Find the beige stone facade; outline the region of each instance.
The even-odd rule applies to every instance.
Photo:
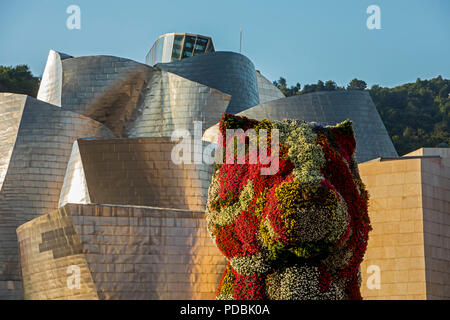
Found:
[[[360,174],[370,194],[369,213],[373,229],[370,234],[369,243],[363,264],[361,266],[363,281],[361,288],[364,299],[450,299],[450,154],[449,149],[432,149],[424,148],[400,158],[380,158],[359,165]],[[377,266],[380,272],[380,285],[377,289],[373,284]]]

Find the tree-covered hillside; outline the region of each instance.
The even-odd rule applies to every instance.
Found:
[[[305,85],[302,90],[299,82],[294,86],[288,86],[283,77],[273,83],[287,96],[317,91],[350,90],[368,90],[378,110],[399,154],[403,155],[421,147],[448,147],[450,143],[450,81],[439,76],[430,80],[417,79],[415,83],[409,83],[391,88],[382,87],[375,85],[368,89],[366,84],[363,80],[353,79],[346,88],[337,86],[334,81],[320,81],[316,84]]]

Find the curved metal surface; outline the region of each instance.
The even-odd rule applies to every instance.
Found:
[[[57,106],[61,107],[61,102],[62,82],[63,76],[62,69],[62,60],[72,57],[52,50],[50,50],[40,84],[37,99]]]
[[[194,121],[198,121],[202,122],[202,130],[204,130],[218,121],[229,105],[231,98],[232,97],[219,91],[189,80],[169,72],[158,70],[153,72],[151,78],[145,91],[145,96],[142,102],[138,106],[133,114],[132,119],[127,126],[123,136],[130,137],[170,137],[173,131],[179,129],[185,129],[193,134],[194,130]]]
[[[112,130],[116,136],[122,136],[125,128],[143,94],[144,89],[153,71],[151,67],[128,59],[110,56],[88,56],[62,60],[63,76],[61,99],[62,108],[82,114],[102,123]]]
[[[238,53],[230,52],[213,52],[187,58],[171,63],[157,64],[156,67],[176,74],[180,76],[218,90],[232,96],[231,102],[226,110],[230,113],[237,113],[259,103],[258,90],[255,67],[251,61],[246,57]]]
[[[87,116],[102,123],[113,131],[118,137],[147,137],[170,136],[175,129],[186,129],[192,131],[194,121],[202,121],[205,128],[219,121],[221,115],[230,103],[231,97],[217,90],[168,72],[157,69],[126,59],[107,56],[90,56],[63,60],[62,108],[70,110]]]
[[[315,92],[276,100],[267,102],[241,112],[240,115],[259,120],[267,119],[274,120],[282,120],[288,118],[295,119],[299,119],[310,122],[317,122],[323,125],[334,125],[347,119],[354,121],[355,136],[357,141],[356,157],[358,162],[363,162],[380,157],[397,157],[398,155],[378,112],[368,92],[353,90],[346,91],[333,91]],[[203,140],[212,142],[217,141],[218,125],[217,124],[206,130],[203,136]]]
[[[73,143],[77,138],[89,136],[111,138],[113,134],[101,124],[84,116],[71,112],[33,98],[20,95],[0,93],[0,118],[9,117],[12,111],[15,117],[19,117],[20,110],[23,109],[17,131],[13,130],[9,137],[10,143],[5,153],[1,150],[0,158],[9,162],[0,193],[0,237],[1,241],[0,252],[0,297],[4,299],[11,298],[20,298],[22,294],[17,252],[18,252],[16,230],[18,226],[44,213],[57,209],[60,193]]]

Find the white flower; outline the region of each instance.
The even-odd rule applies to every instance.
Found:
[[[240,274],[245,275],[251,275],[259,273],[259,274],[267,272],[270,268],[266,261],[261,253],[256,254],[251,256],[237,257],[231,258],[230,262],[234,270]]]

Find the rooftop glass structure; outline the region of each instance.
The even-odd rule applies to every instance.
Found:
[[[208,52],[214,52],[214,46],[211,38],[206,36],[184,33],[169,33],[160,36],[155,42],[146,57],[146,64],[150,65],[154,65],[158,63],[167,63],[179,60],[196,55]]]

